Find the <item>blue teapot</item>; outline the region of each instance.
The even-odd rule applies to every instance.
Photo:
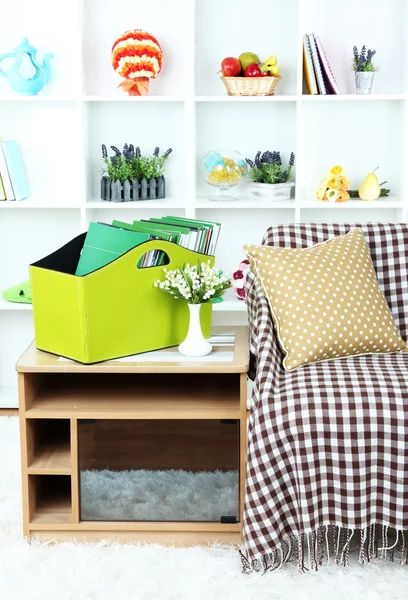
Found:
[[[27,95],[37,95],[49,81],[51,73],[49,60],[55,56],[51,53],[47,53],[44,57],[42,65],[38,64],[36,57],[37,49],[29,43],[27,38],[23,38],[22,43],[17,46],[14,52],[0,55],[0,62],[6,58],[16,58],[14,63],[6,73],[0,68],[0,75],[7,78],[13,90],[20,94]],[[30,78],[26,78],[20,74],[20,68],[25,54],[27,54],[35,71],[34,75]]]

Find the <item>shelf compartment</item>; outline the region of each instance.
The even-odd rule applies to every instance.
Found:
[[[196,194],[201,205],[200,199],[207,199],[213,195],[217,195],[218,190],[204,181],[201,175],[202,162],[209,150],[233,148],[240,152],[244,158],[253,159],[258,150],[279,149],[285,164],[289,159],[291,152],[297,153],[296,118],[296,103],[274,102],[260,102],[253,106],[240,102],[198,102],[196,106],[197,128],[197,152],[196,163],[197,179]],[[244,201],[248,208],[257,203],[257,199],[248,197],[248,192],[243,185],[231,188],[230,195],[242,198],[239,202],[233,201],[227,202],[205,201],[205,208],[217,210],[217,204],[226,208],[243,208]],[[264,202],[265,208],[272,207],[272,202]],[[209,123],[216,124],[216,127],[209,127]],[[296,168],[292,175],[296,178]],[[248,113],[249,107],[254,108]]]
[[[398,202],[402,198],[403,184],[402,178],[403,168],[404,129],[401,124],[402,113],[400,103],[383,101],[364,103],[352,100],[348,103],[334,103],[326,102],[320,103],[317,110],[315,104],[308,102],[303,106],[303,130],[301,150],[304,157],[313,157],[307,169],[303,171],[302,182],[297,187],[297,194],[300,208],[306,207],[302,203],[312,201],[310,207],[325,210],[323,203],[319,204],[314,194],[319,182],[332,166],[338,164],[343,165],[346,176],[351,180],[350,189],[358,189],[367,173],[372,172],[375,167],[380,166],[378,173],[379,181],[387,180],[386,187],[390,189],[393,197],[380,199],[364,206],[362,201],[354,199],[342,204],[344,209],[355,208],[400,208],[390,203]],[[342,135],[339,129],[341,123],[347,124]],[[343,138],[344,146],[339,146],[338,135]],[[372,123],[375,123],[375,136],[373,137]],[[389,140],[390,146],[380,140]],[[395,148],[391,153],[390,147]]]
[[[80,512],[82,521],[145,521],[184,522],[221,522],[221,517],[227,515],[235,522],[239,521],[239,420],[175,420],[170,424],[165,420],[114,420],[113,419],[78,420],[78,436],[80,484]],[[205,497],[209,501],[202,504]]]
[[[30,451],[28,458],[28,472],[31,474],[42,474],[69,475],[71,471],[70,438],[70,420],[57,419],[52,421],[38,419],[27,421],[27,429],[28,447]]]
[[[27,418],[68,418],[74,416],[78,418],[147,419],[165,418],[170,419],[230,419],[239,418],[239,376],[235,374],[161,374],[159,380],[155,374],[61,374],[47,374],[44,386],[26,412]]]
[[[87,107],[87,126],[85,132],[87,140],[87,200],[100,199],[101,171],[103,164],[101,153],[101,145],[106,143],[109,155],[112,155],[111,144],[116,144],[122,149],[124,142],[130,142],[135,139],[143,154],[153,153],[155,145],[160,148],[161,153],[171,147],[174,151],[166,165],[165,175],[167,199],[158,201],[168,208],[167,201],[185,199],[185,159],[187,152],[185,145],[185,122],[184,105],[180,102],[166,102],[165,106],[166,110],[158,110],[158,103],[143,102],[136,105],[132,102],[123,102],[107,101],[105,102],[88,102]],[[147,202],[139,202],[119,203],[105,202],[109,210],[113,210],[113,205],[121,211],[124,204],[149,206]],[[152,206],[156,201],[151,200]],[[185,206],[183,201],[180,206]]]
[[[110,0],[87,0],[83,5],[84,32],[83,41],[83,63],[85,90],[86,95],[91,97],[109,95],[118,87],[121,79],[112,67],[109,50],[116,39],[134,23],[135,27],[144,25],[148,31],[152,31],[163,46],[164,54],[163,74],[150,82],[151,95],[178,96],[184,92],[187,84],[187,75],[184,63],[184,57],[187,50],[185,41],[186,30],[191,29],[193,24],[186,21],[186,5],[184,0],[160,0],[156,2],[136,3],[132,0],[120,0],[115,10]],[[175,15],[182,15],[181,19],[174,19]]]
[[[29,494],[31,501],[31,507],[30,524],[72,524],[71,495],[71,477],[63,475],[28,475]]]

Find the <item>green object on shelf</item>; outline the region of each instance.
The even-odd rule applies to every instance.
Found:
[[[29,266],[33,298],[34,323],[37,348],[87,364],[109,360],[178,345],[183,341],[187,334],[189,322],[189,313],[187,301],[175,299],[154,286],[155,280],[163,278],[163,266],[139,268],[139,262],[146,253],[159,250],[168,256],[168,270],[182,268],[185,263],[196,264],[205,260],[213,266],[216,258],[192,251],[166,240],[152,240],[142,243],[106,265],[84,276],[74,275],[86,236],[84,232],[50,255]],[[204,336],[209,338],[211,330],[212,303],[204,304],[201,311],[201,323]]]
[[[348,192],[350,196],[350,198],[359,198],[359,191],[357,190],[348,190]],[[388,197],[390,193],[390,189],[382,188],[381,187],[381,192],[380,197]]]
[[[32,298],[31,285],[29,280],[15,286],[9,288],[3,291],[2,295],[5,300],[9,302],[32,304]]]
[[[79,276],[88,274],[108,264],[118,257],[140,244],[149,240],[149,234],[145,234],[113,226],[103,223],[99,223],[91,222],[86,236],[84,244],[75,274]]]

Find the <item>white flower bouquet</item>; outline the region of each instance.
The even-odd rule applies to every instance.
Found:
[[[164,281],[158,280],[154,283],[155,286],[172,295],[177,299],[184,299],[190,304],[200,304],[221,301],[221,298],[225,291],[231,287],[231,278],[223,273],[216,267],[211,267],[209,262],[200,262],[196,265],[185,264],[184,268],[167,271],[164,267],[165,277]]]

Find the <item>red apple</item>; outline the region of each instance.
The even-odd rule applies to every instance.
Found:
[[[258,77],[262,76],[258,63],[252,63],[245,69],[244,74],[245,77]]]
[[[232,57],[227,57],[222,61],[221,65],[221,69],[224,77],[235,77],[240,75],[241,71],[241,65],[240,61],[236,58]]]

